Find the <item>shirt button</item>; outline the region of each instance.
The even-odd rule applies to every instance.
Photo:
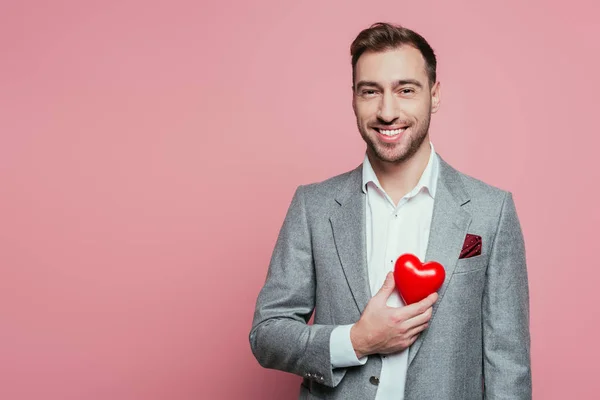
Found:
[[[375,376],[371,376],[369,380],[370,383],[376,386],[379,384],[379,378],[378,378]]]

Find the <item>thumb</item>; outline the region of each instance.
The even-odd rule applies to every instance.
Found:
[[[386,278],[382,286],[378,292],[377,291],[376,297],[380,297],[386,299],[390,296],[393,291],[395,287],[394,277],[392,272],[389,272],[386,276]]]

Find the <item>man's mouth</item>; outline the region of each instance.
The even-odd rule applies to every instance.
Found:
[[[373,127],[377,132],[388,137],[393,137],[398,135],[402,133],[406,130],[407,126],[403,127],[399,127],[394,129]]]

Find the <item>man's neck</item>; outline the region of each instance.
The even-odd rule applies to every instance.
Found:
[[[400,200],[416,186],[424,171],[428,163],[432,151],[429,141],[427,137],[414,155],[408,159],[400,163],[391,163],[380,160],[369,151],[367,151],[367,155],[374,171],[383,189],[391,198],[396,206]]]

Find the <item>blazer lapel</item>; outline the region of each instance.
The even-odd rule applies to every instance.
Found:
[[[336,249],[348,284],[361,315],[371,295],[368,279],[366,247],[365,214],[365,196],[361,189],[362,181],[362,165],[350,172],[347,184],[339,191],[336,201],[339,206],[330,217]]]
[[[445,269],[445,281],[438,292],[439,297],[432,310],[431,324],[435,316],[437,309],[443,298],[446,290],[451,281],[467,231],[471,221],[471,215],[461,207],[469,201],[468,194],[464,188],[459,173],[438,156],[439,160],[439,173],[428,245],[424,262],[433,261],[441,262]],[[415,357],[427,335],[427,329],[419,337],[409,349],[409,355],[408,362],[409,366]]]

